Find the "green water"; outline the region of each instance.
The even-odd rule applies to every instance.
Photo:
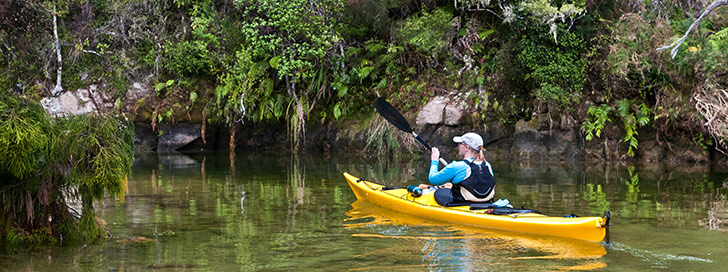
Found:
[[[346,171],[358,176],[393,185],[414,184],[425,178],[427,162],[404,162],[396,160],[374,160],[342,155],[307,155],[294,159],[288,155],[262,154],[236,157],[233,164],[227,155],[197,154],[193,155],[141,156],[135,161],[125,202],[107,200],[97,206],[98,215],[105,219],[114,237],[105,243],[75,247],[54,247],[32,253],[0,255],[0,270],[15,271],[381,271],[545,271],[579,269],[622,271],[668,270],[681,271],[721,270],[728,266],[728,217],[725,209],[728,192],[728,174],[706,168],[649,168],[612,165],[584,166],[565,164],[547,165],[521,165],[505,162],[492,162],[498,183],[496,198],[507,198],[517,206],[525,206],[552,215],[600,215],[606,210],[612,211],[611,245],[451,225],[412,218],[356,201],[341,173]]]

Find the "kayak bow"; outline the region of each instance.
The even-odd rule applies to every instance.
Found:
[[[599,242],[603,241],[607,237],[610,213],[606,212],[604,217],[553,217],[531,212],[506,215],[497,215],[489,214],[489,209],[471,210],[469,206],[445,207],[438,204],[435,200],[433,191],[428,191],[418,197],[414,197],[404,188],[390,189],[384,190],[386,186],[370,181],[360,179],[345,172],[343,174],[357,199],[364,200],[382,207],[410,215],[447,222],[495,229],[540,234],[563,237]]]

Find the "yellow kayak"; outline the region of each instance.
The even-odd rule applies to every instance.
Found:
[[[515,257],[526,259],[551,259],[562,260],[566,259],[575,260],[596,260],[602,257],[607,253],[604,245],[590,241],[543,235],[537,235],[471,226],[460,224],[454,224],[410,215],[383,208],[364,200],[357,200],[351,204],[352,208],[346,212],[347,218],[344,226],[354,232],[352,236],[356,237],[402,239],[440,240],[459,239],[487,239],[489,243],[465,243],[470,252],[483,252],[492,250],[493,245],[497,243],[498,247],[513,249],[532,249],[539,252],[538,256],[524,257]],[[387,232],[371,233],[371,225],[404,225],[414,227],[439,227],[452,235],[440,235],[424,234],[411,236],[398,232],[391,233]],[[575,262],[573,267],[563,267],[559,270],[591,270],[606,267],[606,264],[600,261]],[[356,231],[362,228],[362,232]]]
[[[344,175],[357,198],[391,210],[424,218],[428,218],[446,222],[496,229],[572,238],[597,242],[607,239],[609,218],[609,214],[605,213],[605,217],[553,217],[534,212],[516,213],[504,215],[491,215],[492,209],[471,210],[471,206],[445,207],[440,205],[435,201],[433,191],[427,191],[417,198],[404,188],[390,189],[380,184],[370,181],[360,179],[345,172]]]

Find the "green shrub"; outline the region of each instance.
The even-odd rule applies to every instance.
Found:
[[[178,76],[195,76],[210,75],[214,74],[216,62],[214,58],[214,53],[209,51],[207,48],[207,44],[202,41],[184,41],[176,43],[168,43],[164,48],[164,54],[166,62],[165,68],[172,73]]]
[[[406,19],[401,27],[394,33],[407,44],[412,45],[427,56],[438,57],[442,57],[446,52],[446,47],[450,44],[446,38],[446,34],[452,27],[450,23],[453,19],[452,11],[442,8],[431,12],[424,11],[418,16],[413,16]]]
[[[131,123],[107,116],[91,115],[51,118],[46,113],[37,100],[27,94],[6,93],[0,97],[0,202],[4,210],[0,215],[0,222],[9,222],[5,229],[12,228],[29,230],[33,233],[26,237],[30,243],[52,242],[52,239],[37,238],[48,224],[48,217],[54,218],[51,228],[68,216],[65,208],[66,192],[70,197],[81,199],[83,211],[81,228],[77,230],[86,238],[83,242],[96,239],[102,232],[96,224],[88,224],[95,220],[93,202],[102,199],[106,196],[123,197],[127,186],[127,178],[133,158],[133,127]],[[59,236],[66,234],[52,229],[48,232]],[[4,239],[14,240],[12,236]]]
[[[524,79],[535,87],[534,94],[536,98],[543,102],[551,104],[559,108],[568,109],[572,103],[578,98],[583,86],[587,69],[587,61],[582,55],[585,48],[584,41],[573,33],[562,30],[559,31],[559,43],[555,42],[546,32],[542,31],[533,31],[521,38],[521,51],[517,54],[517,59],[521,66],[525,68]]]
[[[10,252],[31,251],[44,246],[57,244],[59,241],[52,236],[50,229],[44,227],[32,230],[32,232],[28,233],[22,229],[8,226],[4,230],[4,236],[0,243],[4,244],[4,248],[5,252]]]

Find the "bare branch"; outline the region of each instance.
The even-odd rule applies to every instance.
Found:
[[[689,34],[705,17],[709,13],[714,9],[719,6],[728,5],[728,0],[716,0],[707,7],[702,13],[699,18],[694,21],[690,26],[683,36],[683,37],[669,45],[658,48],[655,50],[659,51],[670,48],[672,48],[671,53],[671,57],[674,58],[680,45],[684,42]]]
[[[497,17],[498,18],[502,20],[504,18],[502,17],[492,10],[487,8],[485,10],[490,13]]]
[[[585,8],[583,12],[582,12],[576,17],[570,20],[569,24],[566,30],[569,31],[570,31],[575,21],[576,21],[582,18],[587,14],[587,10]]]
[[[706,128],[711,136],[716,140],[717,144],[716,149],[723,152],[724,148],[728,147],[728,119],[728,89],[721,89],[720,86],[713,84],[709,84],[707,88],[703,89],[695,94],[694,98],[696,102],[695,106],[699,113],[708,120],[703,124]]]
[[[82,52],[94,54],[98,56],[101,56],[101,54],[95,51],[82,49]]]

